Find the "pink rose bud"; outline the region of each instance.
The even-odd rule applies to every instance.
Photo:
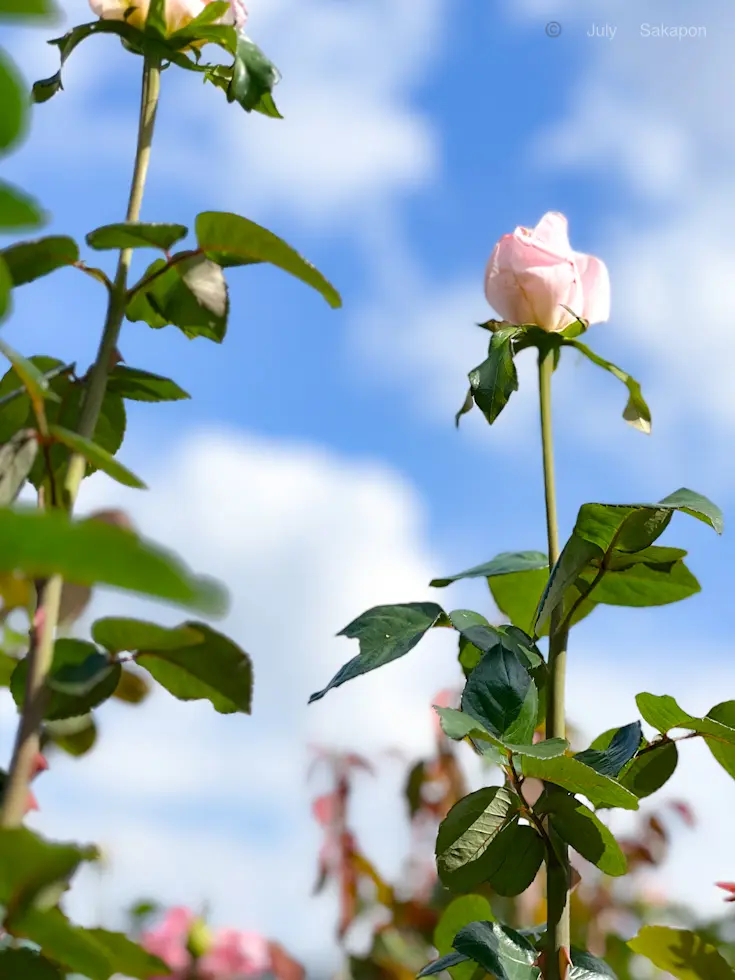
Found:
[[[140,30],[144,27],[149,7],[149,0],[89,0],[92,11],[100,18],[110,20],[124,20]],[[166,0],[165,5],[166,28],[168,33],[172,33],[186,26],[203,11],[212,0]],[[233,13],[231,11],[215,23],[232,23]]]
[[[726,902],[735,902],[735,883],[731,882],[716,882],[716,886],[720,888],[729,893],[724,900]]]
[[[573,251],[568,239],[567,220],[561,213],[547,212],[533,230],[519,226],[512,234],[505,234],[494,248],[486,270],[485,292],[488,302],[499,315],[513,324],[534,324],[547,331],[559,331],[574,321],[574,317],[563,307],[569,307],[576,316],[593,323],[608,321],[610,310],[610,284],[607,268],[599,258]]]

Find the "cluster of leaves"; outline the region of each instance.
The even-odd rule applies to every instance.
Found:
[[[11,365],[0,381],[0,616],[5,636],[0,658],[0,685],[8,687],[21,713],[26,711],[27,654],[33,650],[38,585],[57,575],[63,579],[59,625],[70,626],[87,606],[92,588],[105,586],[172,603],[208,617],[223,616],[229,600],[221,584],[192,573],[176,556],[141,537],[120,513],[107,512],[82,520],[70,516],[75,492],[68,479],[70,459],[82,456],[88,475],[98,469],[127,487],[144,488],[144,482],[117,459],[126,431],[126,402],[172,402],[190,397],[174,380],[124,364],[118,352],[112,350],[99,412],[89,438],[79,432],[91,375],[48,354],[26,357],[0,341],[0,351]],[[0,319],[10,311],[13,291],[67,267],[82,271],[108,292],[109,318],[141,322],[157,330],[171,324],[189,337],[223,342],[230,305],[224,269],[270,263],[316,289],[333,308],[342,304],[338,293],[319,271],[278,236],[237,214],[209,211],[196,216],[194,243],[182,245],[190,230],[182,224],[127,222],[98,227],[86,236],[87,248],[101,254],[151,248],[161,253],[133,286],[117,275],[82,260],[77,241],[61,234],[16,242],[0,250]],[[89,639],[57,635],[39,706],[42,740],[79,756],[90,750],[96,739],[95,713],[110,697],[139,704],[154,682],[182,701],[208,700],[218,713],[250,713],[253,670],[248,655],[233,641],[198,619],[170,629],[145,621],[110,617],[94,622]],[[25,830],[0,831],[0,926],[5,937],[0,949],[0,975],[47,980],[72,974],[103,980],[117,973],[137,979],[168,974],[167,967],[121,935],[73,926],[57,905],[77,866],[96,857],[91,849],[51,843]],[[163,0],[152,0],[142,31],[125,21],[101,21],[76,27],[56,42],[63,63],[80,43],[96,33],[116,34],[129,51],[161,64],[198,72],[246,109],[278,117],[271,93],[279,74],[252,42],[229,27],[214,23],[230,5],[215,1],[184,29],[166,34]],[[9,60],[0,55],[0,88],[3,104],[0,152],[12,146],[23,133],[28,98]],[[38,206],[17,189],[0,184],[0,230],[40,226],[46,219]],[[50,0],[0,0],[0,15],[50,15]],[[216,44],[234,57],[232,65],[202,64],[201,47]],[[34,86],[33,100],[43,103],[61,88],[61,73]],[[15,504],[27,484],[37,490],[39,509],[32,510]],[[9,616],[25,612],[29,631],[25,636],[10,628]]]
[[[634,427],[645,433],[651,432],[651,413],[643,397],[639,383],[623,370],[598,355],[578,339],[588,328],[588,322],[579,317],[560,332],[549,333],[534,325],[515,325],[505,321],[491,320],[479,325],[491,333],[487,359],[469,373],[470,386],[465,401],[456,416],[456,424],[475,405],[481,410],[489,424],[493,424],[503,410],[514,391],[518,390],[518,380],[515,362],[515,356],[525,349],[534,348],[542,354],[552,356],[557,365],[564,347],[573,348],[589,359],[592,363],[610,373],[626,386],[629,395],[622,417]],[[576,316],[570,309],[570,315]]]
[[[543,871],[522,895],[510,897],[498,893],[488,881],[480,883],[469,893],[458,896],[437,877],[436,869],[424,862],[423,846],[409,863],[407,879],[394,885],[387,882],[359,848],[349,820],[349,802],[355,773],[376,771],[368,760],[354,755],[330,755],[334,789],[314,801],[314,813],[328,833],[320,858],[320,888],[330,879],[324,876],[325,851],[333,856],[333,878],[341,898],[338,934],[342,939],[357,922],[376,921],[376,905],[382,909],[368,953],[347,957],[351,980],[411,980],[419,971],[423,976],[448,971],[453,980],[471,980],[478,969],[495,977],[539,977],[534,966],[544,929]],[[573,965],[568,975],[575,980],[633,980],[640,955],[647,956],[662,970],[676,977],[731,977],[729,962],[735,960],[735,945],[726,938],[727,922],[697,923],[697,938],[690,930],[696,919],[687,909],[647,900],[645,891],[635,887],[635,875],[663,863],[669,842],[665,814],[653,812],[641,820],[640,830],[619,842],[633,880],[625,889],[584,862],[582,884],[578,875],[573,895]],[[457,795],[466,793],[455,744],[440,733],[434,755],[411,766],[406,782],[407,811],[413,827],[434,828],[452,808]],[[351,839],[352,847],[337,853],[327,847],[336,828]],[[691,825],[694,819],[687,805],[673,801],[669,808]],[[677,928],[651,927],[650,921],[663,916]],[[432,784],[425,796],[419,791],[424,781],[418,774],[432,775]],[[503,926],[500,922],[525,920],[529,923],[526,929]],[[438,954],[440,958],[422,971],[425,960]],[[715,945],[730,956],[727,962],[713,950]],[[638,923],[637,939],[625,941]],[[582,951],[589,946],[599,951],[597,956]]]
[[[717,507],[701,496],[683,488],[655,504],[586,504],[580,509],[574,530],[550,573],[544,556],[533,552],[503,555],[470,571],[431,582],[436,588],[465,577],[485,577],[498,606],[510,622],[495,627],[481,614],[466,610],[446,611],[434,602],[411,603],[371,608],[346,627],[341,635],[358,639],[360,650],[311,701],[324,697],[327,691],[410,652],[432,628],[451,628],[458,634],[459,660],[466,678],[459,709],[435,706],[442,730],[449,739],[469,742],[479,754],[502,770],[505,782],[468,794],[453,805],[438,828],[435,860],[440,881],[453,893],[466,894],[487,885],[499,896],[515,897],[526,891],[535,879],[548,853],[568,867],[565,844],[607,876],[624,876],[629,864],[621,846],[595,811],[610,808],[637,810],[641,799],[660,789],[671,776],[679,758],[675,729],[703,738],[717,761],[735,778],[735,701],[717,705],[703,718],[692,717],[670,697],[641,693],[636,700],[642,718],[660,734],[651,741],[644,738],[640,720],[603,733],[586,750],[573,752],[566,738],[539,738],[545,715],[547,665],[536,643],[554,612],[564,632],[599,604],[653,606],[676,601],[697,592],[699,585],[684,564],[685,551],[655,545],[677,510],[722,531],[722,517]],[[471,961],[500,980],[537,980],[544,936],[530,937],[485,918],[469,924],[456,934],[451,953],[423,970],[423,976]],[[657,962],[680,941],[663,933],[641,933],[636,950]],[[572,953],[572,977],[614,977],[609,967],[583,952]],[[529,780],[543,782],[544,790],[534,801],[528,793]]]
[[[282,118],[273,99],[272,90],[280,78],[279,72],[258,47],[241,32],[236,32],[235,27],[214,23],[229,11],[230,4],[225,0],[208,3],[199,15],[184,27],[169,34],[166,29],[165,14],[165,0],[153,0],[144,28],[140,30],[126,21],[102,20],[76,26],[65,35],[49,42],[58,48],[61,62],[59,70],[49,78],[38,81],[33,88],[33,99],[39,103],[46,102],[62,89],[62,72],[64,64],[78,45],[90,37],[99,34],[115,34],[127,50],[141,56],[152,56],[161,61],[164,68],[172,66],[200,74],[204,79],[225,92],[229,102],[236,102],[249,112],[254,111],[273,118]],[[234,59],[230,65],[201,62],[201,48],[205,45],[217,46]]]

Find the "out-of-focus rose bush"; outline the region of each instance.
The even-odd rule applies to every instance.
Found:
[[[141,945],[166,963],[172,971],[173,980],[240,980],[246,977],[256,977],[268,974],[287,980],[302,980],[303,970],[281,947],[255,932],[225,928],[211,931],[202,919],[185,907],[176,907],[168,910],[161,921],[155,928],[144,931],[140,937]]]

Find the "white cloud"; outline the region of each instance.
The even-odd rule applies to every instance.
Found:
[[[129,509],[143,533],[182,552],[191,566],[226,580],[233,594],[232,612],[221,627],[251,652],[256,672],[253,717],[218,716],[205,704],[180,704],[161,691],[141,710],[108,703],[101,713],[101,740],[93,755],[80,762],[58,757],[37,792],[43,807],[36,824],[52,836],[97,840],[111,855],[109,878],[98,883],[89,873],[79,881],[71,907],[86,919],[96,917],[100,893],[108,914],[144,893],[172,902],[212,901],[217,920],[273,933],[312,962],[333,953],[334,902],[310,899],[319,837],[308,806],[318,787],[305,785],[309,743],[347,747],[372,755],[396,745],[410,756],[430,750],[432,735],[430,703],[436,691],[457,680],[456,656],[445,630],[429,638],[413,656],[343,687],[309,708],[306,702],[356,650],[354,643],[334,634],[370,605],[430,598],[429,580],[438,563],[427,550],[424,511],[411,487],[378,463],[346,463],[317,448],[276,444],[235,434],[204,431],[156,458],[127,459],[155,488],[138,495],[94,477],[86,487],[82,510],[117,503]],[[365,786],[357,804],[366,844],[389,875],[397,872],[409,841],[399,794],[400,770],[386,763],[389,780]],[[106,593],[96,598],[93,614],[142,615],[168,624],[184,620],[185,613]],[[282,916],[286,899],[299,915]],[[400,829],[384,834],[389,818]]]

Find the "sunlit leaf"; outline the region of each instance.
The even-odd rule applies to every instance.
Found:
[[[311,695],[309,703],[321,699],[329,691],[358,676],[378,668],[403,656],[416,646],[427,632],[445,615],[441,607],[433,603],[409,603],[374,607],[366,611],[341,631],[338,635],[359,639],[360,653],[341,668],[324,689]]]
[[[87,234],[85,241],[90,247],[99,250],[152,247],[167,251],[188,234],[187,227],[179,224],[124,222],[102,226]]]
[[[223,614],[227,604],[226,593],[214,580],[194,577],[174,555],[140,538],[131,531],[90,519],[77,521],[58,511],[0,510],[0,539],[4,543],[0,553],[0,572],[20,571],[37,579],[59,574],[73,582],[90,585],[99,584],[152,596],[214,615]]]
[[[275,234],[241,216],[225,212],[205,212],[198,215],[196,222],[196,232],[199,246],[212,261],[224,267],[267,262],[281,269],[310,286],[320,293],[333,308],[341,307],[341,296],[315,267]]]
[[[636,936],[627,945],[636,953],[647,958],[656,966],[679,980],[735,980],[735,972],[717,950],[694,932],[689,930],[668,928],[663,926],[644,926]]]
[[[79,260],[79,251],[76,242],[67,236],[49,236],[35,240],[19,242],[0,250],[0,255],[8,267],[14,287],[31,282],[65,266],[72,265]]]

